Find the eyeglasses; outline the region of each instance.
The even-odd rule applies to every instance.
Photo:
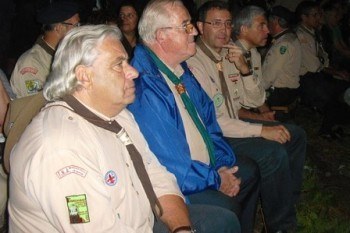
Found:
[[[228,20],[224,22],[220,21],[214,21],[208,22],[204,21],[203,23],[205,23],[209,24],[213,26],[213,28],[221,28],[223,26],[227,28],[233,28],[233,24],[231,20]]]
[[[194,30],[194,26],[193,23],[187,23],[185,24],[180,26],[172,27],[163,27],[159,29],[184,29],[187,34],[191,34]]]
[[[66,22],[61,22],[61,24],[66,25],[72,26],[73,27],[77,27],[81,26],[81,23],[79,22],[74,24]]]
[[[136,17],[136,14],[134,13],[129,13],[127,14],[121,13],[119,16],[120,19],[125,19],[123,18],[127,19],[125,18],[129,19],[132,19]]]

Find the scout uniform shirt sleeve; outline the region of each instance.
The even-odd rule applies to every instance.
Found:
[[[299,41],[295,37],[294,41],[292,38],[284,38],[289,35],[287,34],[279,38],[275,43],[270,49],[267,54],[263,66],[263,83],[265,90],[273,86],[279,88],[299,88],[299,77],[301,61],[301,54],[300,45]],[[280,40],[285,39],[282,41]]]
[[[11,86],[14,92],[18,98],[27,96],[32,95],[42,90],[45,81],[49,73],[52,59],[52,56],[47,53],[46,51],[36,44],[33,48],[24,53],[18,60],[14,69],[11,76]]]

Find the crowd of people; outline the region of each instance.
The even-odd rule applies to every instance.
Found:
[[[324,116],[319,135],[333,141],[342,136],[341,124],[347,124],[350,118],[349,94],[350,90],[350,24],[347,17],[347,4],[342,1],[302,1],[293,9],[263,1],[258,4],[253,1],[201,1],[197,7],[194,1],[168,0],[134,1],[88,1],[59,0],[48,3],[37,1],[35,18],[43,30],[32,46],[15,58],[0,56],[4,71],[0,70],[0,142],[6,146],[0,171],[0,225],[14,232],[149,232],[254,233],[257,208],[260,202],[264,222],[263,233],[297,232],[296,208],[301,193],[307,138],[305,131],[293,122],[292,112],[297,104],[303,104]],[[11,118],[10,112],[16,104],[21,117]]]

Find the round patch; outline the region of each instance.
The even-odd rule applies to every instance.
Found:
[[[213,101],[216,108],[217,106],[217,108],[221,106],[223,104],[224,100],[224,98],[222,94],[221,93],[217,93],[213,98]]]
[[[107,172],[105,176],[105,183],[110,186],[114,186],[117,182],[117,177],[116,173],[112,170],[111,170]]]
[[[285,46],[281,46],[280,49],[280,54],[282,54],[282,55],[287,51],[287,47]]]

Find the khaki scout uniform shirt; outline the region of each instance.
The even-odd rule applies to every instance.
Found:
[[[262,67],[263,75],[263,85],[266,90],[272,86],[279,88],[289,88],[294,89],[299,87],[299,77],[301,62],[301,52],[300,43],[298,39],[294,33],[290,32],[286,32],[286,33],[280,36],[277,35],[278,39],[273,40],[271,48],[269,49],[266,56]]]
[[[301,64],[300,75],[304,75],[308,72],[317,72],[321,71],[324,67],[328,67],[329,63],[328,54],[324,51],[323,46],[316,42],[315,37],[315,30],[306,28],[305,26],[299,25],[296,31],[296,33],[301,45],[302,60]],[[320,56],[324,61],[323,65],[320,60]]]
[[[247,76],[242,78],[239,72],[234,65],[225,59],[227,49],[222,50],[221,54],[219,54],[209,48],[214,55],[218,60],[223,59],[223,72],[230,94],[233,109],[229,108],[232,118],[231,118],[225,104],[225,99],[222,93],[217,66],[197,45],[197,52],[194,56],[187,60],[189,67],[194,75],[208,95],[213,100],[216,110],[216,117],[225,137],[257,137],[261,135],[262,125],[249,123],[239,120],[238,116],[238,112],[241,107],[241,104],[248,104],[251,100],[249,93],[260,90],[258,85],[258,81],[254,75]],[[246,92],[249,95],[245,95]]]
[[[37,115],[26,129],[11,154],[10,195],[8,208],[10,216],[9,226],[11,232],[34,232],[53,233],[60,232],[151,233],[154,221],[153,214],[147,197],[135,170],[126,146],[117,138],[116,134],[96,126],[90,123],[80,116],[64,107],[57,106],[44,109]],[[157,197],[169,194],[173,194],[183,197],[177,185],[176,178],[161,165],[150,150],[131,113],[128,110],[124,110],[114,118],[126,130],[143,158],[145,166]],[[112,120],[96,112],[94,113],[107,120]],[[52,105],[60,104],[67,106],[64,102],[57,102]]]
[[[39,38],[34,46],[23,54],[21,56],[18,60],[12,74],[10,82],[13,90],[17,97],[19,98],[35,94],[41,90],[42,90],[44,84],[50,71],[50,69],[54,53],[54,50],[47,45],[42,38]]]
[[[251,54],[251,66],[253,74],[254,79],[257,86],[253,89],[246,87],[245,86],[245,90],[244,95],[247,96],[249,95],[249,102],[242,103],[242,107],[247,108],[245,109],[257,108],[263,105],[265,101],[266,97],[265,89],[263,87],[262,82],[263,78],[261,65],[261,56],[259,52],[258,52],[256,48],[251,48],[249,51]],[[235,43],[242,48],[245,53],[247,50],[246,42],[239,40],[238,39]]]

